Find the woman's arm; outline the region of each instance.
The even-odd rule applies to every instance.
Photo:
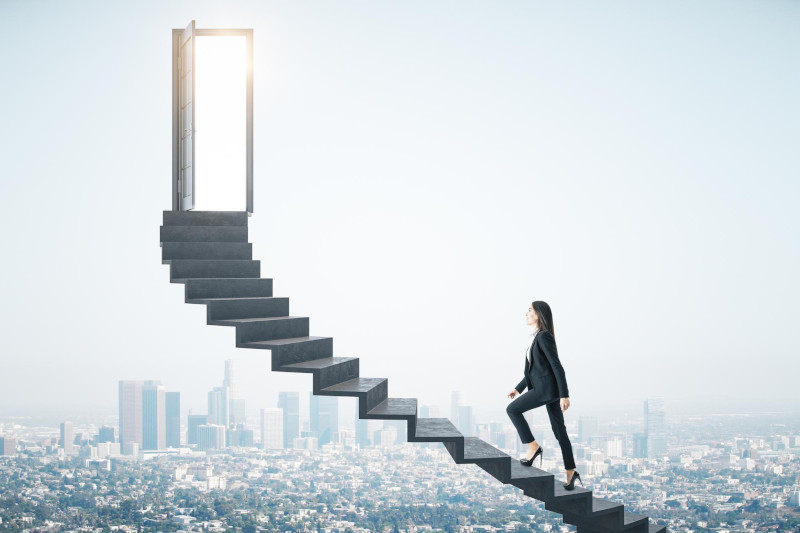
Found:
[[[526,381],[524,377],[523,378],[520,382],[515,388],[520,394],[524,391],[527,385],[526,386]]]
[[[547,331],[540,332],[540,345],[545,355],[553,370],[557,384],[560,398],[568,398],[569,396],[565,373],[558,357],[556,344],[553,335]]]

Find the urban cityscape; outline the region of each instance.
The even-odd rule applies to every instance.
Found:
[[[299,391],[279,391],[275,407],[259,409],[259,427],[248,427],[246,402],[238,392],[235,361],[227,360],[222,384],[209,390],[207,412],[182,415],[180,392],[169,391],[158,381],[119,380],[118,418],[103,424],[60,422],[59,427],[43,427],[22,419],[0,422],[0,481],[5,488],[0,499],[0,531],[318,531],[331,532],[402,531],[524,531],[567,532],[575,529],[512,486],[503,486],[475,465],[456,465],[440,443],[407,443],[405,421],[358,420],[357,406],[349,413],[340,411],[339,398],[309,395],[308,413],[301,417]],[[685,417],[669,424],[662,397],[643,398],[640,423],[605,421],[596,416],[581,416],[570,430],[578,470],[596,496],[622,501],[628,511],[645,513],[671,531],[798,531],[800,527],[800,428],[797,417],[778,414]],[[524,447],[510,421],[478,421],[460,391],[452,391],[449,413],[428,405],[419,406],[419,417],[449,417],[464,436],[477,436],[515,457],[522,457]],[[560,454],[552,452],[543,458],[542,469],[563,473]],[[541,439],[542,446],[557,451],[559,446],[552,436]],[[340,415],[352,416],[354,430],[344,427]]]

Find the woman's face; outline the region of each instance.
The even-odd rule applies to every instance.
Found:
[[[535,312],[531,304],[528,309],[526,316],[526,324],[532,326],[538,327],[538,317]]]

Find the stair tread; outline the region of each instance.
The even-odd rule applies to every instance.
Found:
[[[396,416],[412,416],[417,414],[417,398],[388,398],[366,413],[371,416],[375,415]]]
[[[562,482],[554,482],[554,498],[559,498],[570,499],[588,495],[591,497],[592,491],[588,489],[584,488],[580,486],[576,486],[571,490],[566,490],[564,487]]]
[[[388,381],[387,378],[368,378],[358,377],[321,389],[322,391],[331,392],[368,392],[385,381]]]
[[[203,298],[197,298],[186,300],[186,303],[204,303],[216,301],[228,302],[239,301],[269,300],[283,299],[287,299],[287,297],[265,296],[258,296],[256,297],[225,297]]]
[[[226,323],[231,324],[246,323],[250,323],[264,321],[296,319],[309,318],[304,316],[298,316],[288,315],[290,316],[257,317],[249,318],[227,319],[222,319],[214,321],[217,323]]]
[[[463,437],[462,433],[457,430],[457,429],[448,418],[418,418],[416,422],[415,434],[415,438],[454,438]]]
[[[648,533],[666,533],[666,526],[652,523],[649,523],[648,529],[649,529]]]
[[[470,461],[492,459],[510,458],[510,456],[488,443],[477,437],[464,437],[464,461]]]
[[[624,508],[624,505],[622,503],[594,496],[592,496],[592,508],[591,515],[603,514]]]
[[[623,514],[623,527],[630,527],[638,524],[644,521],[648,521],[648,516],[640,514],[624,511]]]
[[[265,348],[276,347],[316,340],[331,339],[331,337],[307,336],[301,336],[303,337],[298,337],[278,339],[258,341],[254,341],[242,343],[241,347]]]
[[[309,361],[289,364],[281,366],[281,369],[285,368],[300,369],[321,369],[336,365],[347,361],[356,360],[359,358],[349,357],[327,357]]]
[[[532,466],[528,467],[523,465],[517,460],[512,460],[511,465],[511,480],[515,480],[536,479],[534,478],[544,479],[550,477],[554,477],[552,473],[542,470]]]

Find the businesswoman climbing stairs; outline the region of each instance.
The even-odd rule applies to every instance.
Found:
[[[565,489],[572,490],[576,479],[583,485],[580,475],[576,470],[572,448],[565,426],[563,413],[570,405],[565,373],[558,357],[553,325],[552,313],[548,304],[543,301],[534,301],[526,312],[526,324],[532,326],[534,331],[531,335],[531,341],[527,351],[523,378],[517,386],[508,393],[508,398],[515,399],[508,406],[506,410],[522,441],[528,445],[529,451],[526,458],[519,461],[526,466],[531,466],[538,456],[542,462],[543,449],[535,440],[528,424],[523,415],[526,411],[545,405],[548,413],[553,432],[560,445],[566,471],[567,483],[563,485]],[[528,391],[522,394],[527,385]]]

